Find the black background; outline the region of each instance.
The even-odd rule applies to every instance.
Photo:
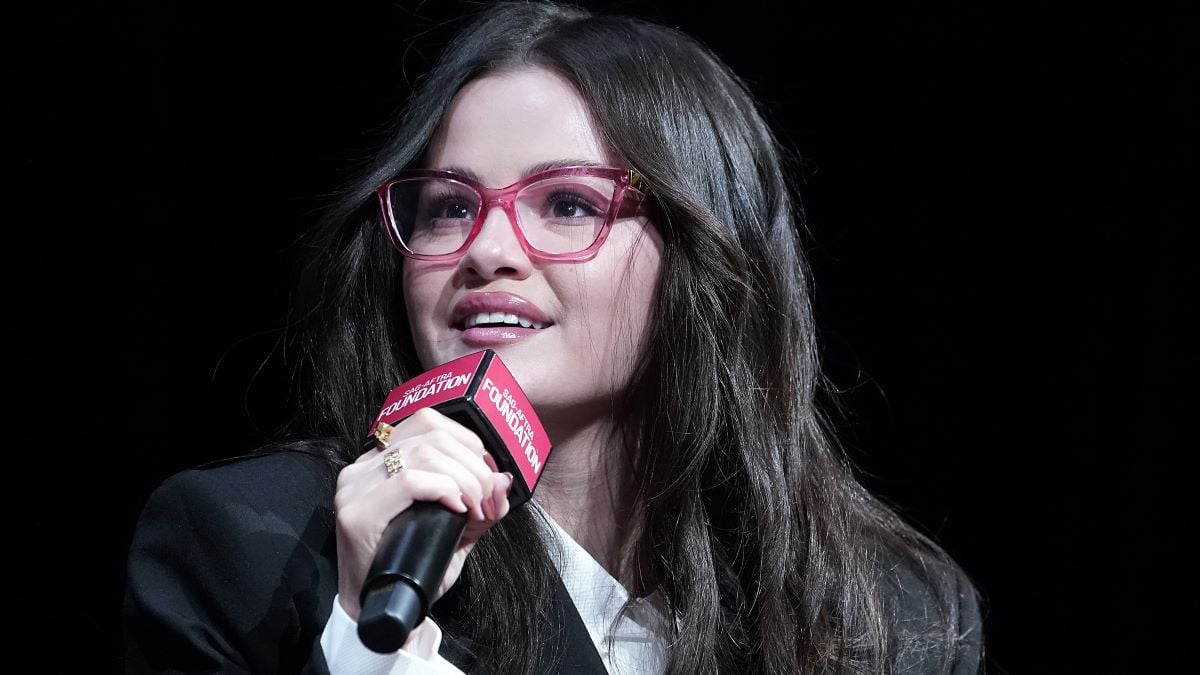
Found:
[[[590,2],[585,6],[631,13],[681,27],[721,54],[760,98],[782,141],[807,161],[803,187],[825,363],[851,412],[839,426],[865,481],[956,556],[985,594],[992,672],[1144,672],[1186,663],[1192,579],[1182,551],[1190,482],[1179,460],[1197,445],[1185,431],[1197,356],[1181,330],[1194,310],[1194,249],[1183,242],[1185,175],[1194,163],[1196,27],[1182,9],[1157,15],[994,5],[952,9],[923,5],[881,14],[869,7],[802,3],[789,10],[676,2]],[[7,252],[15,368],[10,481],[13,520],[28,527],[5,548],[17,564],[10,615],[46,653],[53,670],[120,670],[118,611],[130,530],[149,490],[174,470],[255,447],[288,407],[270,354],[283,322],[298,236],[356,161],[365,156],[438,45],[464,3],[132,3],[58,4],[12,22],[4,107],[11,126]]]

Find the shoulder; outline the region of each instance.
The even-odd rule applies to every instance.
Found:
[[[890,566],[884,575],[882,586],[885,606],[894,626],[898,644],[897,672],[916,673],[950,673],[954,675],[972,675],[983,672],[983,626],[980,595],[963,570],[950,561],[934,561],[899,563]]]
[[[332,513],[333,469],[323,458],[285,451],[230,460],[219,465],[182,471],[164,480],[150,495],[135,526],[127,567],[124,615],[129,663],[163,660],[210,672],[221,664],[243,664],[249,672],[279,672],[307,658],[325,623],[336,589],[336,546]]]
[[[176,547],[189,546],[210,556],[220,554],[234,555],[239,548],[281,552],[298,545],[318,551],[328,548],[333,528],[332,498],[336,473],[326,459],[298,452],[278,452],[241,457],[216,464],[182,471],[167,478],[151,493],[137,521],[133,544],[135,553],[145,545],[169,541]],[[290,546],[280,545],[286,540]]]
[[[298,525],[317,511],[331,511],[335,472],[326,460],[311,455],[295,452],[278,452],[241,457],[179,472],[165,479],[151,494],[143,511],[142,521],[164,508],[186,516],[197,525],[208,519],[221,517],[244,522],[275,520]]]
[[[308,453],[288,451],[274,452],[241,456],[210,463],[176,473],[163,481],[157,490],[162,492],[185,491],[201,488],[220,493],[241,495],[245,498],[261,501],[264,496],[293,493],[312,494],[324,488],[332,490],[333,470],[327,460]]]

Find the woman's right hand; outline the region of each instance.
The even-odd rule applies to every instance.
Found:
[[[337,540],[339,601],[344,611],[357,622],[360,612],[359,596],[385,528],[391,520],[415,501],[437,502],[456,512],[469,514],[468,524],[433,600],[440,598],[457,580],[467,556],[480,536],[509,512],[507,495],[512,483],[512,475],[497,472],[495,464],[475,433],[431,408],[424,408],[398,423],[389,436],[386,448],[367,451],[339,473],[334,501]],[[384,467],[384,454],[393,450],[401,451],[405,468],[392,476]]]

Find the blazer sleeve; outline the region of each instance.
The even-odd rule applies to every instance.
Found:
[[[328,675],[318,636],[329,614],[335,578],[330,582],[328,565],[297,525],[307,518],[295,508],[280,510],[276,504],[259,502],[254,495],[288,490],[287,480],[277,482],[235,471],[190,470],[173,476],[152,493],[136,525],[128,562],[123,618],[127,673],[296,673]]]

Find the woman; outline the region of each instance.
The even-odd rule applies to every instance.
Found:
[[[544,3],[504,4],[487,9],[456,39],[418,88],[391,142],[319,227],[312,240],[298,305],[307,400],[288,437],[260,455],[173,477],[154,493],[139,524],[130,560],[127,629],[131,671],[322,672],[976,672],[981,664],[981,629],[975,592],[952,561],[856,483],[814,404],[821,385],[806,272],[797,237],[797,215],[775,141],[739,80],[709,52],[679,31],[631,19],[591,16],[580,9]],[[399,423],[384,448],[361,453],[359,444],[390,388],[426,369],[486,347],[494,348],[524,388],[555,446],[533,501],[508,512],[509,476],[496,471],[474,433],[429,410]],[[435,501],[470,518],[430,615],[398,653],[374,655],[355,640],[359,593],[385,524],[415,501]]]

